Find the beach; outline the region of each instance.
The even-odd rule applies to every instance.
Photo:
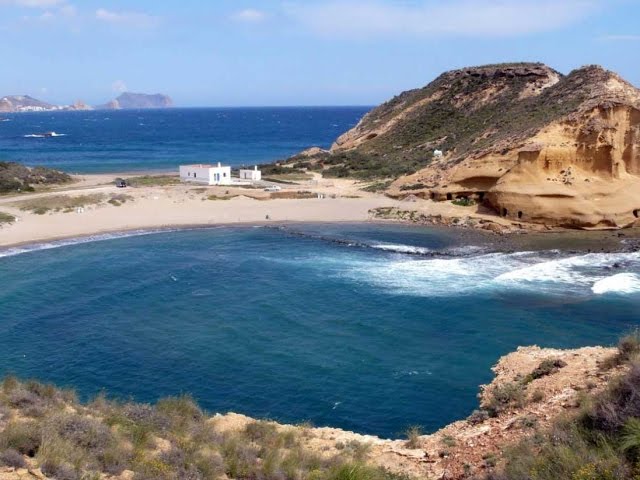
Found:
[[[371,209],[392,207],[419,211],[428,215],[440,215],[446,217],[468,217],[486,221],[502,223],[507,226],[511,223],[487,212],[479,212],[477,207],[472,208],[453,205],[449,202],[435,202],[423,200],[405,202],[362,190],[363,184],[356,181],[343,179],[324,179],[317,175],[314,180],[297,184],[283,184],[281,191],[273,195],[261,189],[232,186],[210,186],[178,183],[176,176],[172,184],[116,188],[113,179],[126,174],[97,174],[76,176],[73,184],[45,191],[0,197],[0,211],[14,216],[17,221],[0,226],[0,247],[131,230],[255,223],[312,222],[359,222],[372,220]],[[27,203],[36,201],[47,208],[47,201],[62,198],[89,197],[94,200],[81,207],[54,209],[36,212],[25,208]]]

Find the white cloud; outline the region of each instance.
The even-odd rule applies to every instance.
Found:
[[[49,0],[31,0],[28,6],[34,8],[38,7],[41,8],[42,12],[34,15],[26,15],[22,16],[22,21],[28,24],[34,25],[41,24],[52,24],[57,21],[61,20],[66,21],[77,18],[77,9],[72,5],[64,2]]]
[[[285,4],[285,14],[304,27],[319,34],[355,37],[389,35],[431,36],[440,35],[473,36],[515,36],[557,29],[576,22],[593,12],[600,0],[454,0],[445,3],[434,0],[391,3],[376,1],[350,0],[345,2],[332,0],[328,2],[300,3]]]
[[[247,23],[259,23],[265,20],[267,16],[265,12],[255,9],[249,8],[247,9],[241,10],[231,15],[231,18],[234,20]]]
[[[114,92],[118,93],[122,93],[127,91],[128,90],[127,86],[124,81],[120,80],[117,80],[113,82],[111,87]]]
[[[49,8],[65,4],[65,0],[0,0],[0,5],[4,5],[24,7],[33,8]]]
[[[615,35],[606,35],[599,37],[600,40],[609,41],[640,41],[640,35],[630,34],[619,34]]]
[[[141,28],[150,28],[156,26],[159,20],[157,17],[145,13],[135,12],[116,12],[101,8],[95,11],[95,18],[100,21],[111,24],[118,25],[123,25]]]

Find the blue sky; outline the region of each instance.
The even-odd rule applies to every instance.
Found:
[[[341,0],[233,1],[163,0],[0,0],[0,56],[3,65],[0,76],[0,95],[25,93],[55,103],[70,103],[79,98],[93,105],[115,97],[123,90],[170,94],[179,106],[307,105],[375,105],[406,89],[423,86],[445,70],[466,66],[509,61],[542,61],[564,73],[583,65],[597,63],[617,72],[638,87],[640,83],[640,0]]]

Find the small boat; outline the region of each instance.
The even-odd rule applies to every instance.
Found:
[[[54,131],[48,131],[50,132],[45,132],[41,135],[46,138],[49,137],[53,137],[60,136]]]

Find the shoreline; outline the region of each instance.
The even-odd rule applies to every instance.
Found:
[[[212,186],[177,183],[139,186],[120,189],[113,185],[111,175],[85,175],[77,178],[74,184],[33,193],[0,197],[0,211],[15,217],[15,222],[0,224],[0,251],[45,243],[87,239],[93,236],[126,234],[135,232],[152,233],[165,231],[255,225],[259,226],[334,223],[365,223],[383,225],[400,225],[446,232],[459,243],[487,245],[494,251],[548,250],[559,249],[569,252],[603,252],[640,250],[640,228],[600,231],[527,229],[520,223],[513,223],[480,208],[474,209],[428,200],[408,202],[361,190],[362,184],[352,180],[315,178],[295,184],[282,186],[282,190],[275,196],[259,188],[245,188],[234,186]],[[441,224],[424,223],[406,218],[391,218],[378,215],[379,210],[388,208],[414,211],[419,214],[452,220]],[[59,198],[68,200],[89,199],[87,204],[72,203],[73,207],[59,206]],[[37,212],[34,205],[44,207],[44,212]]]
[[[566,254],[611,253],[626,253],[640,251],[640,230],[635,230],[630,237],[600,231],[596,232],[575,231],[531,232],[525,235],[511,235],[501,236],[480,230],[466,228],[417,224],[410,222],[372,218],[365,220],[334,220],[318,221],[296,220],[273,222],[263,220],[257,221],[217,223],[169,224],[147,227],[136,227],[100,230],[74,235],[55,236],[0,245],[0,258],[36,251],[58,248],[79,244],[97,242],[130,237],[203,230],[213,230],[221,228],[259,228],[286,229],[294,226],[311,225],[334,225],[339,224],[350,225],[397,225],[410,228],[438,230],[450,233],[458,233],[461,238],[461,245],[487,245],[491,248],[481,253],[511,253],[521,251],[544,251],[559,250]],[[430,255],[411,253],[405,253],[410,256],[436,258],[452,256],[435,251]],[[633,242],[626,245],[625,240]],[[12,250],[21,250],[13,254]]]

